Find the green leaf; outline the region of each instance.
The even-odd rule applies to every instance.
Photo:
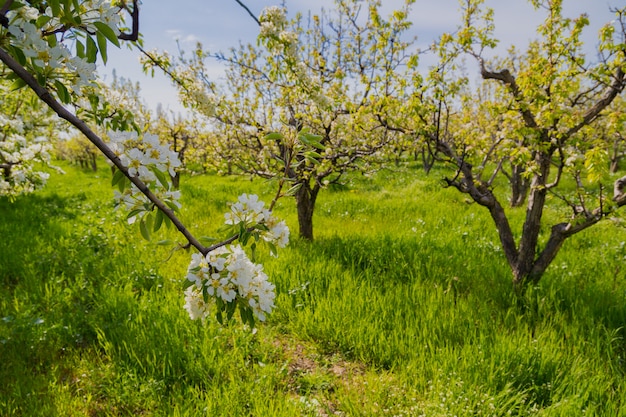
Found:
[[[58,17],[60,14],[61,9],[60,6],[60,0],[48,0],[48,5],[51,9],[52,13],[53,16]]]
[[[26,65],[26,58],[22,50],[19,48],[12,46],[11,48],[12,54],[15,58],[22,66]]]
[[[252,262],[256,262],[256,246],[257,248],[256,242],[253,242],[250,247],[250,259]]]
[[[157,209],[157,211],[155,215],[155,218],[153,228],[153,232],[157,232],[161,227],[163,223],[164,213],[159,209]]]
[[[304,133],[301,133],[298,137],[299,140],[303,143],[309,146],[312,146],[316,148],[321,150],[325,150],[325,148],[320,142],[322,139],[322,137],[318,135]]]
[[[163,222],[168,229],[170,228],[172,224],[171,220],[168,216],[164,215],[163,218]]]
[[[177,212],[179,211],[179,209],[178,207],[173,201],[165,200],[165,203],[172,211]]]
[[[37,18],[36,22],[36,26],[39,28],[41,28],[46,24],[53,18],[47,15],[41,15]]]
[[[122,193],[124,192],[126,188],[130,186],[131,183],[129,179],[125,176],[124,177],[118,184],[118,190]]]
[[[203,244],[210,244],[217,241],[219,239],[212,237],[206,236],[202,236],[198,238],[198,241]]]
[[[124,173],[121,170],[117,169],[116,169],[113,175],[112,180],[112,184],[110,185],[114,186],[125,177]]]
[[[109,26],[102,22],[96,21],[94,24],[99,32],[103,35],[112,43],[118,47],[120,47],[119,39],[118,39],[116,34],[115,33],[112,28],[109,27]]]
[[[57,94],[62,103],[66,104],[70,103],[71,99],[70,93],[63,83],[59,80],[57,78],[54,83],[56,88]]]
[[[140,232],[143,238],[149,241],[150,239],[149,225],[147,223],[146,219],[149,215],[143,217],[140,222]]]
[[[14,80],[19,78],[19,77],[16,73],[12,72],[10,72],[3,78],[6,80]]]
[[[166,240],[161,240],[155,244],[159,245],[157,246],[169,246],[176,243],[175,241],[168,239],[164,239]]]
[[[43,87],[46,87],[47,78],[45,74],[37,72],[38,73],[34,74],[36,78],[39,85]]]
[[[12,83],[10,87],[10,91],[15,91],[20,89],[26,86],[27,85],[25,81],[23,79],[19,78]]]
[[[271,132],[265,136],[265,139],[270,140],[279,140],[283,139],[283,135],[281,133],[275,132]]]
[[[227,319],[229,322],[232,318],[235,312],[237,307],[237,303],[234,301],[227,303],[226,310],[227,315]]]
[[[87,35],[86,39],[87,43],[87,62],[90,63],[95,63],[97,58],[98,50],[96,43],[91,36]]]
[[[96,37],[98,46],[103,63],[106,64],[108,59],[107,52],[107,40],[105,36],[100,32],[98,32],[100,31],[96,32]]]
[[[49,47],[54,48],[58,43],[56,36],[56,35],[53,34],[46,37],[46,41],[47,41]]]
[[[285,196],[294,196],[303,185],[303,183],[301,182],[292,186],[285,194]]]
[[[72,4],[73,4],[75,10],[80,10],[80,5],[79,0],[72,0]],[[68,3],[69,5],[69,2]]]
[[[240,306],[240,314],[243,324],[248,324],[252,329],[254,326],[254,321],[255,323],[253,312],[251,308],[249,307]]]
[[[277,254],[277,249],[275,245],[271,242],[266,242],[269,248],[271,255],[275,256],[276,258]]]
[[[76,39],[76,53],[77,57],[81,58],[85,58],[85,47],[84,45],[80,40]]]
[[[171,186],[168,180],[168,176],[166,174],[159,170],[153,167],[152,172],[154,173],[158,180],[161,184],[166,190],[170,190]]]
[[[217,230],[218,233],[221,234],[233,235],[238,234],[237,229],[238,231],[238,227],[237,225],[223,224]]]
[[[127,214],[127,219],[131,218],[138,215],[146,210],[142,209],[136,209],[131,211]]]
[[[317,153],[312,151],[308,152],[304,152],[303,155],[306,160],[314,164],[318,164],[321,162],[317,159],[316,154],[319,158],[320,157],[322,156]]]

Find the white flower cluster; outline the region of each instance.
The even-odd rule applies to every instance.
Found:
[[[97,29],[94,23],[99,22],[106,24],[114,33],[117,36],[120,32],[118,28],[121,21],[120,8],[112,5],[111,0],[87,0],[82,3],[81,8],[85,11],[81,13],[81,23],[92,33],[96,31]]]
[[[261,26],[259,38],[266,47],[270,55],[274,57],[280,57],[287,68],[280,71],[280,75],[307,91],[311,99],[321,107],[326,107],[330,105],[328,98],[321,93],[321,86],[322,82],[319,77],[311,76],[309,67],[304,60],[300,58],[298,52],[299,44],[298,33],[287,30],[286,9],[275,6],[264,8],[260,18]]]
[[[209,307],[207,303],[208,298],[218,298],[224,303],[243,302],[244,306],[250,308],[257,319],[263,322],[274,306],[275,288],[263,271],[262,265],[252,263],[240,245],[229,245],[228,247],[224,246],[210,252],[205,256],[197,253],[192,255],[192,260],[188,269],[187,279],[195,284],[185,291],[185,308],[193,320],[207,317],[209,313]]]
[[[20,49],[33,66],[46,73],[47,78],[62,81],[69,79],[71,89],[77,94],[81,94],[81,87],[95,85],[96,73],[96,65],[79,56],[74,56],[60,38],[55,42],[50,42],[47,38],[57,33],[61,34],[69,29],[66,22],[62,23],[59,17],[54,15],[50,6],[42,13],[35,8],[26,5],[8,12],[10,40],[12,45]],[[95,23],[102,23],[109,27],[115,35],[119,34],[118,24],[120,23],[120,8],[112,6],[110,0],[84,0],[76,11],[81,29],[93,34],[98,30]]]
[[[195,109],[200,113],[208,117],[213,117],[216,115],[217,99],[214,94],[207,91],[204,83],[199,80],[196,80],[189,88],[181,90],[179,94],[182,102],[187,106]],[[193,79],[194,75],[190,75],[191,79]],[[187,73],[182,76],[189,76]]]
[[[237,225],[242,223],[245,228],[249,228],[259,224],[264,224],[268,230],[261,234],[263,239],[281,248],[285,247],[289,240],[289,229],[284,221],[279,221],[274,217],[270,211],[264,208],[264,202],[259,200],[257,195],[249,195],[244,193],[238,199],[236,203],[231,204],[230,209],[224,216],[226,225]]]
[[[261,25],[260,32],[262,36],[279,36],[279,34],[285,27],[287,23],[285,7],[271,6],[263,9],[259,18]]]
[[[51,149],[51,145],[43,140],[38,140],[33,143],[28,143],[24,137],[17,135],[10,135],[0,142],[0,196],[5,196],[14,197],[18,195],[32,192],[44,186],[49,177],[48,173],[34,170],[33,161],[47,163],[51,160],[49,153]]]
[[[291,59],[296,59],[298,40],[298,35],[294,32],[286,30],[287,23],[286,13],[286,9],[276,6],[267,7],[263,10],[259,19],[261,24],[259,36],[268,41],[269,50],[272,55],[277,56],[282,54]]]
[[[150,190],[160,199],[165,202],[180,208],[180,192],[170,190],[169,182],[163,183],[163,179],[167,173],[173,177],[181,163],[176,152],[172,151],[168,145],[162,145],[157,135],[147,134],[140,136],[135,132],[109,132],[110,141],[109,146],[122,163],[127,168],[130,175],[138,178],[147,185]],[[124,203],[129,211],[139,210],[148,202],[147,197],[133,185],[122,192],[115,190],[115,199],[120,203]],[[130,216],[129,223],[136,221],[135,216]],[[157,174],[162,174],[160,179]]]
[[[185,308],[193,320],[206,318],[209,314],[209,299],[213,298],[219,306],[238,302],[241,309],[249,309],[257,320],[264,321],[274,307],[275,287],[269,281],[261,265],[253,263],[240,245],[220,246],[205,256],[198,253],[192,255],[192,259],[188,269],[187,278],[192,284],[185,292]],[[284,221],[279,221],[264,207],[264,203],[255,195],[242,194],[237,202],[231,205],[229,212],[225,214],[226,224],[232,226],[237,225],[249,228],[260,224],[265,226],[260,234],[265,240],[283,248],[288,243],[289,230]]]

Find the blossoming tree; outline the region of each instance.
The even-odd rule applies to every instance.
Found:
[[[512,271],[514,285],[519,289],[539,281],[559,251],[566,239],[615,214],[618,207],[626,205],[626,177],[616,179],[608,174],[608,152],[613,143],[594,133],[599,121],[612,113],[611,105],[622,92],[626,84],[626,9],[615,10],[616,19],[602,28],[599,34],[598,61],[590,63],[583,52],[581,34],[589,22],[586,14],[574,19],[563,17],[561,0],[532,0],[533,7],[545,9],[546,19],[537,29],[539,40],[531,42],[524,54],[514,59],[510,58],[488,62],[484,56],[487,49],[494,46],[492,12],[485,8],[481,0],[463,0],[464,23],[454,35],[444,35],[438,45],[441,62],[454,62],[465,54],[477,60],[483,80],[494,85],[498,92],[490,97],[494,101],[476,100],[477,94],[463,98],[463,88],[455,94],[442,95],[443,107],[454,110],[444,113],[444,123],[434,127],[426,138],[445,160],[456,169],[456,175],[446,180],[448,185],[457,189],[488,210],[498,232],[503,251]],[[501,174],[503,157],[522,168],[529,185],[524,222],[520,231],[514,231],[493,182]],[[494,113],[490,130],[476,125],[480,118],[466,118],[458,107],[459,103],[465,106],[484,106]],[[546,207],[556,207],[564,217],[561,221],[548,227],[544,214]],[[441,92],[448,88],[447,79],[441,78],[438,83]],[[550,230],[547,236],[542,235],[543,230]],[[605,185],[614,180],[614,187]],[[569,184],[576,184],[573,192]]]
[[[7,196],[13,198],[33,191],[45,185],[49,174],[38,169],[39,166],[50,164],[51,141],[55,140],[58,123],[52,112],[32,93],[18,94],[12,91],[14,80],[0,79],[0,93],[3,97],[0,110],[0,124],[1,128],[0,147],[0,196]]]
[[[381,15],[381,1],[337,0],[335,9],[311,15],[307,19],[300,15],[288,21],[285,8],[271,7],[264,10],[259,18],[260,32],[257,45],[242,45],[226,54],[211,54],[200,47],[190,56],[182,55],[175,59],[165,53],[147,52],[145,62],[147,68],[161,67],[177,86],[183,103],[211,120],[217,131],[214,162],[231,162],[242,172],[287,182],[296,200],[300,237],[313,239],[313,216],[317,195],[326,185],[339,182],[348,170],[368,170],[370,162],[397,138],[397,133],[382,128],[381,123],[373,117],[374,109],[385,106],[387,97],[402,88],[397,75],[408,59],[406,50],[410,42],[403,39],[410,25],[408,18],[409,2],[386,18]],[[221,87],[207,80],[204,60],[216,57],[226,64],[227,82]]]

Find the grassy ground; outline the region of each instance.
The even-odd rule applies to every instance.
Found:
[[[511,294],[510,274],[487,214],[453,190],[441,189],[437,171],[426,178],[419,170],[383,171],[370,178],[355,176],[345,187],[322,191],[316,210],[314,243],[296,239],[276,258],[263,258],[266,271],[279,290],[275,313],[254,334],[235,323],[228,326],[190,321],[183,308],[182,285],[190,254],[169,250],[141,240],[138,232],[125,224],[123,213],[113,211],[109,169],[103,166],[97,174],[67,167],[67,176],[54,176],[46,190],[11,203],[0,199],[0,395],[1,416],[476,416],[526,415],[549,416],[620,416],[626,414],[624,326],[626,322],[626,229],[608,221],[569,240],[540,284],[521,299]],[[269,201],[274,190],[267,183],[210,176],[183,178],[184,220],[196,235],[215,235],[227,203],[243,192],[256,192]],[[293,201],[283,199],[276,210],[296,233],[297,227]]]

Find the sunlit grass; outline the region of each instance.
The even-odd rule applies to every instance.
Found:
[[[278,290],[277,309],[255,334],[234,322],[227,326],[190,321],[182,306],[182,284],[190,254],[143,241],[136,230],[126,224],[124,213],[113,210],[110,172],[105,165],[96,174],[68,167],[66,176],[54,176],[46,190],[11,203],[0,200],[0,284],[0,415],[40,416],[177,415],[253,416],[336,415],[365,416],[516,415],[523,416],[620,415],[625,412],[624,357],[626,229],[608,221],[569,239],[540,284],[520,299],[512,294],[511,278],[488,213],[453,190],[441,188],[439,171],[427,177],[416,168],[384,170],[371,177],[349,176],[345,185],[321,192],[314,217],[315,242],[305,242],[293,236],[292,243],[275,258],[261,254],[265,269]],[[276,192],[271,184],[234,177],[183,177],[183,220],[196,235],[216,236],[228,203],[244,192],[258,193],[268,203]],[[297,230],[294,201],[282,199],[275,210],[286,219],[294,235]],[[154,239],[180,239],[174,230],[166,230]],[[513,212],[513,224],[518,227],[523,212]]]

